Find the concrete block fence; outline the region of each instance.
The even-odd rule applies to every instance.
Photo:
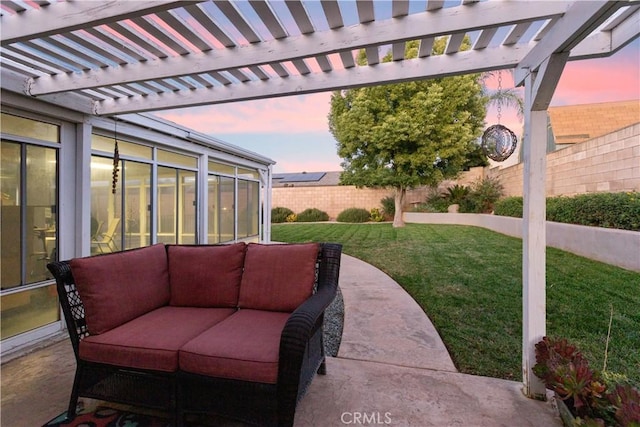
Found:
[[[607,135],[589,140],[548,154],[547,161],[546,193],[548,197],[561,195],[568,196],[585,193],[605,192],[640,191],[640,122]],[[307,186],[302,185],[294,187],[277,187],[272,189],[272,206],[286,207],[298,213],[308,208],[317,208],[326,212],[334,220],[344,209],[355,207],[367,209],[381,208],[380,200],[394,193],[389,189],[359,189],[353,186]],[[505,196],[522,196],[523,176],[523,164],[519,164],[504,168],[487,168],[477,167],[463,173],[457,180],[442,182],[438,188],[441,192],[456,184],[468,185],[487,176],[497,177],[504,186]],[[404,209],[410,211],[413,206],[426,200],[429,189],[425,187],[408,191]]]
[[[336,219],[339,213],[348,208],[362,208],[368,210],[375,208],[382,209],[381,200],[389,196],[393,197],[393,190],[385,189],[356,188],[355,186],[339,186],[280,187],[272,189],[272,207],[287,207],[297,214],[308,208],[317,208],[327,213],[332,220]],[[405,201],[405,209],[410,209],[412,204],[424,202],[428,193],[428,187],[408,191]]]
[[[605,192],[640,191],[640,122],[609,134],[567,147],[548,154],[547,159],[546,193],[548,197],[557,196],[571,196],[584,193]],[[504,187],[505,196],[523,196],[523,163],[511,167],[490,169],[486,175],[499,178]]]
[[[272,187],[272,207],[287,207],[297,214],[308,208],[316,208],[328,213],[330,219],[335,220],[339,213],[348,208],[362,208],[368,210],[375,208],[382,209],[381,200],[389,196],[393,197],[393,190],[387,189],[356,188],[355,186],[338,185],[332,186],[306,186],[302,185],[294,187]],[[484,167],[477,167],[462,173],[457,181],[445,181],[439,185],[438,190],[443,191],[454,184],[469,185],[482,178],[484,174]],[[430,190],[427,186],[407,191],[405,201],[404,210],[410,210],[414,205],[425,202]]]

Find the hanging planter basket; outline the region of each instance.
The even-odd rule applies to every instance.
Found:
[[[517,144],[517,138],[513,131],[502,125],[498,124],[486,129],[482,137],[482,148],[486,156],[495,161],[502,162],[512,155],[516,148]]]

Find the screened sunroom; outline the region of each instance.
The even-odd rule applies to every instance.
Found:
[[[1,249],[0,264],[2,353],[6,354],[56,334],[63,329],[54,281],[45,266],[51,260],[118,251],[158,243],[177,243],[186,244],[268,240],[268,214],[272,160],[148,114],[132,114],[107,118],[81,114],[3,91],[1,119]]]

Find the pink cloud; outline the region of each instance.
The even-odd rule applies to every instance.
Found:
[[[567,64],[558,85],[552,101],[552,105],[568,105],[592,103],[636,99],[640,96],[640,62],[637,55],[630,55],[618,58],[614,57],[610,58],[571,62]]]
[[[496,107],[490,107],[487,112],[485,120],[486,126],[487,127],[497,124],[501,124],[513,131],[519,139],[523,135],[524,127],[524,122],[519,119],[515,110],[510,108],[503,108],[500,119],[498,120]]]
[[[321,171],[338,171],[342,170],[339,159],[335,161],[316,161],[300,157],[302,158],[300,160],[292,161],[286,160],[278,161],[274,167],[274,172],[279,173],[292,173],[304,171],[308,172]]]
[[[327,131],[328,127],[327,116],[329,109],[330,93],[319,93],[310,95],[296,96],[236,103],[167,111],[155,113],[159,116],[207,134],[234,133],[254,133],[277,132],[298,133],[322,131]]]

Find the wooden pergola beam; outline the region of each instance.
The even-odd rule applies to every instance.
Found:
[[[5,46],[14,43],[72,31],[125,19],[129,19],[202,1],[157,0],[137,1],[115,0],[97,2],[89,1],[81,1],[63,2],[36,10],[28,10],[12,16],[2,16],[1,45]]]
[[[525,3],[515,2],[498,3],[490,2],[439,10],[437,14],[426,12],[406,16],[401,19],[369,22],[366,26],[341,27],[327,32],[319,32],[236,47],[232,49],[219,49],[200,53],[141,62],[124,67],[103,69],[39,77],[31,82],[29,95],[36,96],[45,94],[150,80],[166,79],[184,75],[213,72],[295,60],[390,43],[434,37],[454,32],[462,35],[468,31],[548,18],[560,15],[568,9],[570,2],[558,1],[539,11]]]

